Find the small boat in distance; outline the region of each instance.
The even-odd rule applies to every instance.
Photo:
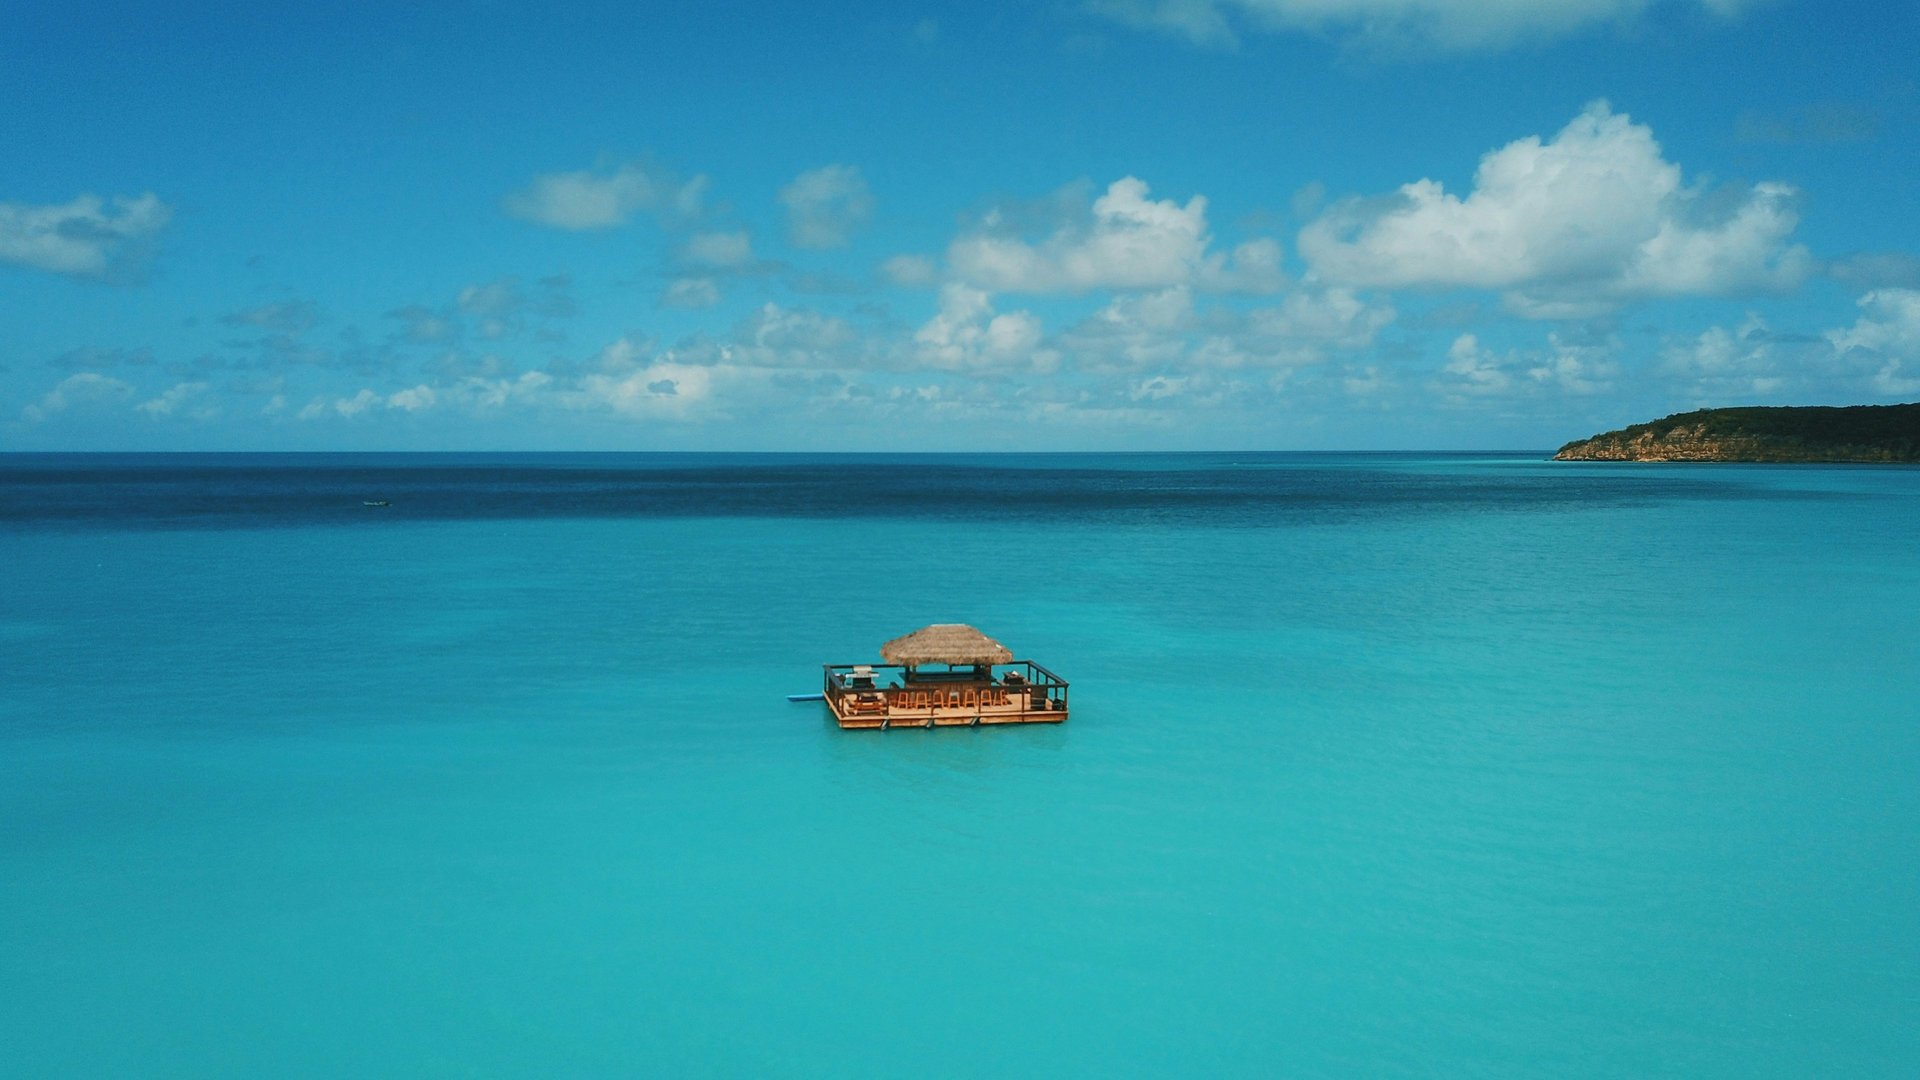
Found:
[[[391,506],[389,500],[363,500],[363,507],[383,508]]]
[[[882,645],[883,664],[825,664],[825,700],[841,729],[886,729],[897,726],[923,727],[1062,722],[1067,718],[1067,682],[1033,661],[1016,659],[1010,649],[965,624],[934,624]]]

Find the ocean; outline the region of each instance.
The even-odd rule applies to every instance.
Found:
[[[686,1076],[1914,1077],[1920,1062],[1920,469],[1556,464],[1540,455],[1240,454],[1135,455],[5,455],[0,465],[0,1070],[10,1077]],[[875,661],[879,643],[927,623],[967,621],[1072,681],[1072,718],[1062,726],[841,732],[815,702],[822,663]]]

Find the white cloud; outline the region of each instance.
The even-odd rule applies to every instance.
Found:
[[[870,221],[874,201],[865,179],[858,167],[835,164],[804,172],[779,190],[778,198],[788,211],[792,243],[804,248],[830,248],[844,246],[852,232]]]
[[[716,382],[735,376],[735,368],[685,364],[662,360],[621,376],[595,374],[586,376],[580,381],[579,390],[565,399],[574,408],[603,409],[632,418],[689,419],[713,414],[716,406],[714,399]]]
[[[1120,394],[1129,402],[1149,406],[1157,402],[1169,403],[1183,409],[1216,407],[1248,391],[1248,385],[1211,372],[1202,372],[1179,375],[1156,374],[1127,382]],[[1136,415],[1135,421],[1155,422],[1145,415]]]
[[[1184,284],[1213,290],[1270,291],[1281,286],[1278,245],[1262,238],[1242,245],[1230,255],[1208,251],[1212,240],[1206,220],[1207,199],[1196,194],[1185,203],[1148,199],[1148,184],[1128,176],[1113,183],[1092,205],[1089,218],[1067,223],[1038,244],[995,231],[1003,224],[997,215],[989,215],[982,230],[954,239],[947,253],[948,264],[957,279],[987,291],[1033,293],[1080,293],[1099,288],[1154,289]]]
[[[1691,337],[1668,342],[1661,354],[1661,372],[1684,382],[1702,404],[1728,404],[1751,398],[1771,396],[1800,401],[1834,395],[1911,399],[1920,395],[1920,289],[1878,289],[1859,297],[1860,317],[1850,326],[1829,329],[1819,335],[1774,332],[1757,313],[1750,313],[1737,327],[1711,326]]]
[[[660,299],[661,306],[684,309],[701,309],[713,307],[721,302],[721,294],[714,280],[706,277],[679,278],[671,282]]]
[[[540,399],[540,392],[554,382],[553,376],[541,371],[530,371],[507,377],[465,376],[453,382],[437,386],[424,383],[384,395],[365,387],[350,397],[328,398],[322,395],[311,399],[296,415],[299,420],[312,421],[334,415],[351,418],[383,411],[417,413],[448,405],[465,404],[477,411],[497,408],[511,403],[534,404]],[[276,393],[261,411],[269,415],[284,412],[288,405],[284,396]]]
[[[1260,237],[1241,243],[1224,259],[1217,255],[1210,256],[1195,279],[1196,286],[1210,291],[1251,293],[1256,294],[1276,292],[1285,287],[1287,280],[1282,268],[1283,255],[1279,244],[1270,238]]]
[[[881,274],[895,285],[911,288],[929,287],[937,281],[938,271],[933,260],[923,255],[903,254],[889,258],[880,267]]]
[[[1221,307],[1203,312],[1195,307],[1192,289],[1181,286],[1155,292],[1120,295],[1062,336],[1062,343],[1084,368],[1096,371],[1182,365],[1195,368],[1296,367],[1320,363],[1330,352],[1366,348],[1396,315],[1389,305],[1365,300],[1346,289],[1298,289],[1277,304],[1242,312]]]
[[[40,205],[0,202],[0,261],[76,277],[114,279],[136,262],[150,241],[167,225],[173,210],[149,192],[136,197],[115,197],[107,202],[94,195],[82,195],[65,204]]]
[[[1743,335],[1737,336],[1724,327],[1713,326],[1688,342],[1669,344],[1662,352],[1668,368],[1681,372],[1721,373],[1753,366],[1762,356],[1763,346],[1748,347]]]
[[[422,384],[384,396],[368,388],[363,388],[351,397],[341,397],[330,400],[323,396],[314,398],[296,414],[299,420],[308,421],[324,418],[330,413],[350,420],[381,408],[411,413],[433,408],[439,399],[439,392],[429,385]],[[483,382],[478,379],[470,379],[466,382]]]
[[[765,382],[768,372],[736,362],[730,348],[699,345],[686,351],[671,349],[656,353],[653,343],[624,336],[603,347],[592,360],[594,371],[540,389],[542,399],[574,411],[605,412],[632,419],[655,419],[685,421],[729,419],[724,406],[728,391]]]
[[[1128,396],[1131,400],[1140,401],[1161,400],[1178,396],[1184,388],[1188,380],[1183,377],[1157,375],[1133,382],[1128,390]]]
[[[1887,397],[1910,398],[1920,394],[1920,289],[1886,288],[1866,293],[1857,303],[1864,313],[1852,327],[1829,331],[1824,337],[1842,357],[1864,356],[1878,359],[1879,363],[1868,382],[1874,392]]]
[[[1587,314],[1633,297],[1732,293],[1791,286],[1804,278],[1812,263],[1803,247],[1787,242],[1797,223],[1796,192],[1785,184],[1759,183],[1728,204],[1682,182],[1681,168],[1665,160],[1649,128],[1597,101],[1545,144],[1537,136],[1516,141],[1481,158],[1473,189],[1464,200],[1430,179],[1409,183],[1388,199],[1345,200],[1305,227],[1299,237],[1300,251],[1319,276],[1346,284],[1381,286],[1463,286],[1507,289],[1509,306],[1523,315],[1563,318]]]
[[[632,373],[663,364],[725,369],[745,379],[744,372],[779,372],[810,375],[872,367],[876,362],[891,360],[901,345],[900,338],[864,336],[859,328],[838,317],[802,308],[788,308],[769,301],[739,321],[724,338],[698,333],[664,349],[645,339],[621,337],[600,350],[587,366],[620,382]]]
[[[1588,395],[1609,390],[1620,371],[1614,357],[1619,343],[1610,339],[1582,342],[1570,340],[1557,333],[1548,335],[1546,348],[1499,353],[1481,344],[1476,334],[1460,334],[1450,346],[1435,387],[1454,402],[1477,398],[1516,396],[1550,390],[1565,394]]]
[[[1370,345],[1378,333],[1393,321],[1396,313],[1389,304],[1364,300],[1346,288],[1329,288],[1317,290],[1301,289],[1288,294],[1278,306],[1258,309],[1249,313],[1250,327],[1258,335],[1274,339],[1351,349]]]
[[[954,371],[1003,370],[1026,367],[1044,370],[1052,367],[1056,359],[1050,351],[1038,349],[1043,335],[1039,319],[1025,311],[996,315],[989,294],[962,284],[952,283],[942,288],[939,311],[914,334],[914,356],[924,366]]]
[[[1233,46],[1243,29],[1307,32],[1401,48],[1428,46],[1454,50],[1496,49],[1527,41],[1549,41],[1603,25],[1629,23],[1654,6],[1654,0],[1537,0],[1494,2],[1487,0],[1089,0],[1089,9],[1130,25],[1159,30],[1201,45]],[[1758,0],[1680,0],[1728,17]]]
[[[371,390],[364,388],[351,398],[341,398],[333,402],[333,410],[343,417],[351,418],[360,415],[381,402],[380,397]]]
[[[1176,364],[1186,355],[1189,346],[1188,335],[1195,328],[1196,316],[1191,289],[1184,285],[1149,293],[1119,295],[1063,336],[1063,345],[1074,354],[1082,366],[1093,370],[1114,369],[1135,369]]]
[[[1875,392],[1887,397],[1910,398],[1920,395],[1920,364],[1915,364],[1910,369],[1904,361],[1889,358],[1872,376],[1870,383]]]
[[[730,232],[712,232],[696,234],[688,240],[685,250],[686,257],[694,263],[721,269],[740,269],[751,265],[754,261],[750,236],[745,230]]]
[[[219,413],[217,405],[201,400],[209,389],[207,382],[184,382],[176,385],[154,398],[136,405],[136,410],[156,418],[181,415],[201,420],[210,419]]]
[[[1601,393],[1610,389],[1619,372],[1619,366],[1613,357],[1618,343],[1611,341],[1583,343],[1569,342],[1555,332],[1548,335],[1548,348],[1545,354],[1534,359],[1525,374],[1537,385],[1548,387],[1570,394],[1587,395]]]
[[[741,324],[737,336],[743,344],[782,353],[818,353],[843,347],[855,341],[858,336],[852,327],[839,319],[805,310],[784,308],[769,301]]]
[[[26,406],[21,416],[29,422],[39,422],[70,408],[109,403],[124,400],[134,392],[132,385],[122,380],[93,372],[81,372],[65,378],[36,403]]]
[[[527,371],[513,378],[490,379],[479,377],[468,377],[459,384],[458,391],[477,409],[498,409],[514,403],[537,402],[554,381],[552,376],[543,371]]]
[[[385,403],[388,408],[402,410],[410,413],[430,409],[435,405],[437,398],[436,391],[428,385],[422,384],[390,394]]]
[[[602,372],[613,373],[629,372],[639,367],[652,352],[652,343],[643,339],[637,340],[628,336],[622,336],[601,349],[592,360],[592,365]]]
[[[1852,327],[1830,331],[1825,335],[1835,349],[1844,353],[1858,348],[1898,359],[1920,359],[1920,289],[1888,288],[1868,292],[1857,302],[1863,313]]]
[[[637,163],[628,163],[610,171],[580,171],[537,175],[527,188],[506,197],[502,205],[510,215],[553,227],[577,231],[608,229],[623,225],[638,213],[652,213],[668,220],[697,218],[708,182],[704,175],[683,181],[666,172]]]
[[[1776,393],[1787,383],[1786,374],[1796,366],[1806,371],[1819,367],[1826,358],[1814,356],[1804,340],[1784,348],[1757,314],[1751,313],[1736,330],[1714,325],[1691,339],[1670,342],[1661,350],[1662,367],[1667,374],[1689,381],[1689,391],[1702,401],[1725,403],[1735,399]]]
[[[1443,370],[1448,388],[1451,392],[1472,395],[1493,395],[1507,392],[1514,383],[1506,368],[1512,363],[1511,356],[1503,359],[1481,345],[1475,334],[1463,334],[1456,338],[1448,350],[1448,361]]]

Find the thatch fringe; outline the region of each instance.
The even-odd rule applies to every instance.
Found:
[[[934,624],[887,642],[881,648],[881,655],[889,663],[908,665],[930,664],[934,663],[956,665],[1008,663],[1014,659],[1012,651],[973,627],[963,624]]]

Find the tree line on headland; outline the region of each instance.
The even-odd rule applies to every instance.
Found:
[[[1920,463],[1920,403],[1873,406],[1742,407],[1695,410],[1569,442],[1554,455],[1555,460],[1572,461]]]

